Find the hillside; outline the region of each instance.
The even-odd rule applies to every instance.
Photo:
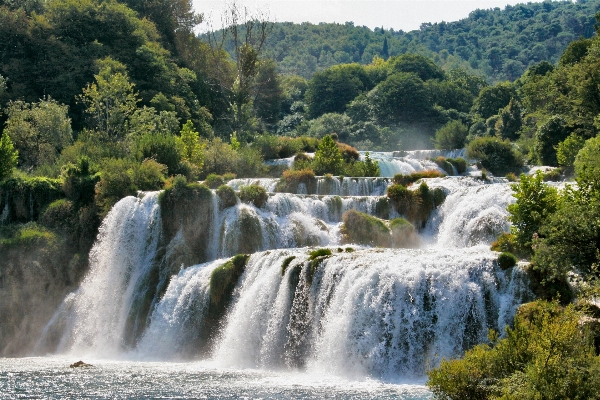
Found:
[[[581,0],[576,2],[564,1],[549,1],[508,6],[504,9],[475,10],[466,18],[456,22],[424,23],[419,30],[407,32],[381,28],[372,29],[356,26],[349,21],[345,24],[275,23],[270,37],[266,44],[265,54],[275,59],[282,74],[296,74],[309,79],[315,71],[326,69],[333,65],[352,62],[367,64],[376,56],[385,58],[410,52],[424,55],[433,59],[445,69],[462,67],[486,78],[491,82],[516,79],[530,66],[543,60],[555,63],[570,42],[581,37],[589,38],[593,35],[595,22],[594,16],[600,8],[600,0]]]

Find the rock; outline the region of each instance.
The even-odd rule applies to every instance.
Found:
[[[93,365],[89,364],[86,363],[80,360],[70,365],[70,368],[78,368],[89,367],[93,367]]]

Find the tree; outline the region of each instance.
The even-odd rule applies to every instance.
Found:
[[[578,186],[579,186],[581,192],[588,196],[592,196],[600,200],[600,136],[599,136],[586,141],[584,146],[579,152],[574,163]]]
[[[284,95],[277,72],[277,64],[271,60],[264,60],[259,66],[255,84],[257,89],[254,96],[253,101],[257,116],[268,126],[273,127],[277,122],[280,116],[281,106],[284,99]]]
[[[343,113],[347,105],[360,94],[372,88],[370,80],[363,67],[358,64],[347,64],[334,66],[323,71],[315,73],[309,83],[306,91],[305,98],[308,108],[308,113],[311,118],[316,118],[326,113]]]
[[[511,98],[508,105],[499,111],[499,118],[495,125],[496,132],[504,139],[508,139],[512,141],[518,139],[520,130],[522,126],[523,122],[521,114],[521,106],[519,102],[513,98]]]
[[[562,116],[554,115],[538,129],[535,135],[534,149],[534,153],[539,163],[550,166],[558,166],[558,163],[556,153],[556,146],[567,138],[569,134],[566,122]]]
[[[5,133],[11,137],[16,148],[19,152],[20,165],[26,168],[34,168],[47,163],[53,163],[61,152],[72,140],[71,119],[67,116],[68,107],[57,102],[50,97],[31,104],[20,101],[10,102],[7,110],[8,118],[6,122]]]
[[[124,65],[109,57],[98,61],[99,72],[95,77],[96,83],[89,84],[83,91],[79,98],[86,107],[86,111],[90,119],[90,127],[105,134],[106,138],[113,141],[120,141],[126,136],[126,120],[135,112],[138,99],[134,89],[134,85],[130,82]]]
[[[510,82],[505,82],[492,86],[484,87],[475,100],[472,108],[472,112],[481,116],[481,118],[486,119],[494,115],[498,114],[499,110],[507,106],[512,98],[516,96],[516,91]]]
[[[180,139],[183,148],[182,155],[183,159],[193,164],[201,170],[204,164],[204,149],[206,145],[199,142],[199,133],[195,131],[192,123],[189,119],[183,126],[180,132]]]
[[[10,176],[14,168],[16,167],[18,159],[18,151],[14,149],[13,144],[8,134],[5,133],[0,135],[0,181],[1,181]]]
[[[510,214],[509,219],[512,224],[511,231],[515,236],[521,247],[530,253],[534,234],[539,232],[540,228],[543,224],[555,211],[558,205],[558,195],[556,189],[544,183],[542,174],[539,172],[534,176],[527,176],[522,173],[519,183],[512,185],[516,202],[508,206],[508,210]]]
[[[206,37],[210,46],[211,56],[215,69],[217,85],[230,110],[230,114],[233,121],[233,130],[244,139],[244,127],[248,113],[243,110],[244,105],[248,104],[262,89],[256,85],[256,77],[259,71],[260,59],[264,44],[272,28],[272,24],[268,22],[264,14],[252,14],[247,7],[241,7],[233,0],[222,17],[222,30],[212,29]],[[233,47],[233,65],[223,58],[226,44]]]
[[[381,124],[391,124],[401,122],[411,123],[427,119],[431,113],[433,105],[428,92],[423,82],[416,74],[412,73],[401,72],[390,75],[387,79],[376,86],[372,91],[368,93],[368,99],[372,106],[372,110],[375,117]]]
[[[344,163],[342,155],[337,145],[330,135],[326,135],[321,141],[315,155],[313,163],[313,168],[316,174],[321,175],[326,173],[337,174],[342,174]]]
[[[394,58],[389,61],[392,71],[396,72],[413,73],[417,75],[421,80],[425,81],[433,79],[443,80],[445,76],[443,70],[439,67],[430,59],[421,55],[409,53],[407,53]]]
[[[460,149],[464,147],[466,138],[468,134],[468,129],[461,121],[451,121],[435,132],[435,148],[440,149],[447,150]]]

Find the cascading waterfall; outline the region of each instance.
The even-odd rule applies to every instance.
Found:
[[[436,365],[442,357],[452,357],[485,339],[489,328],[501,330],[511,320],[517,306],[530,296],[522,270],[515,268],[509,273],[500,270],[488,245],[495,235],[507,229],[506,206],[513,200],[508,183],[491,184],[469,177],[427,179],[430,188],[441,188],[447,195],[446,200],[431,216],[425,229],[420,232],[426,244],[422,249],[379,249],[341,244],[340,226],[344,211],[353,209],[390,219],[398,216],[378,190],[392,181],[382,178],[347,181],[368,195],[339,196],[348,177],[320,190],[334,195],[302,195],[272,192],[262,209],[242,202],[221,210],[214,191],[207,211],[211,225],[197,228],[210,231],[205,243],[207,258],[203,264],[167,269],[164,262],[185,238],[181,230],[166,244],[161,229],[161,214],[156,192],[121,200],[106,217],[91,255],[91,271],[77,292],[69,295],[47,328],[43,342],[58,338],[58,351],[107,357],[125,354],[129,357],[158,360],[211,358],[222,367],[294,369],[359,378],[370,377],[387,380],[423,375],[428,366]],[[234,254],[251,253],[224,315],[214,315],[211,301],[211,274]],[[309,260],[310,249],[303,246],[328,246],[333,255]]]

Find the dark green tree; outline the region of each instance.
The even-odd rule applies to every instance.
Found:
[[[314,170],[317,175],[323,175],[328,173],[337,175],[343,173],[344,165],[344,161],[341,153],[337,145],[330,135],[326,135],[321,141],[315,155],[312,165]]]

